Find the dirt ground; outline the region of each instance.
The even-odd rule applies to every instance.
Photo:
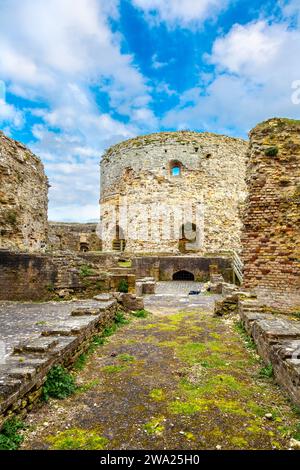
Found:
[[[189,450],[195,449],[289,449],[290,434],[299,422],[299,418],[284,394],[271,378],[261,377],[260,372],[263,366],[255,351],[248,347],[236,323],[236,318],[224,319],[212,317],[213,299],[208,298],[204,301],[205,307],[188,310],[172,306],[167,314],[165,308],[159,309],[159,301],[155,301],[154,313],[145,318],[131,318],[130,323],[123,326],[90,356],[83,370],[76,373],[76,379],[80,387],[76,394],[62,401],[52,400],[28,416],[23,449],[153,449]]]

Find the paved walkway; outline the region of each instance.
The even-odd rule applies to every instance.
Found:
[[[63,401],[52,401],[27,417],[28,429],[23,449],[188,449],[285,449],[289,447],[289,434],[299,421],[287,400],[271,379],[263,379],[258,375],[262,365],[254,352],[247,349],[232,319],[213,318],[213,296],[198,297],[199,307],[179,303],[181,293],[175,294],[173,300],[167,292],[165,296],[149,296],[146,302],[154,313],[145,319],[132,319],[129,325],[124,326],[90,357],[84,369],[75,375],[81,387],[75,395]],[[159,293],[163,293],[163,286],[159,286]]]
[[[38,303],[22,303],[0,302],[0,339],[5,345],[6,355],[10,354],[15,346],[24,340],[33,339],[39,337],[46,326],[54,326],[62,320],[69,318],[71,311],[78,307],[97,307],[99,302],[92,300],[83,301],[58,302]]]

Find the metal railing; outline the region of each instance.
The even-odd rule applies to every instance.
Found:
[[[231,251],[232,257],[232,264],[235,276],[236,276],[240,283],[241,285],[243,281],[243,270],[244,266],[242,261],[238,254],[233,250]]]

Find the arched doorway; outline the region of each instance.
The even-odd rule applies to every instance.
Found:
[[[194,275],[193,273],[183,270],[182,270],[175,273],[174,272],[173,279],[175,281],[193,281],[195,280]]]
[[[89,251],[89,247],[88,243],[81,242],[80,245],[80,252],[87,252]]]

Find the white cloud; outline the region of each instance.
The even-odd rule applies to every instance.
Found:
[[[18,128],[22,127],[24,121],[23,118],[22,112],[16,109],[13,105],[7,104],[5,100],[0,98],[0,125],[2,126],[7,125],[7,129],[10,134],[10,126],[12,126],[16,128]]]
[[[220,131],[238,134],[242,134],[262,120],[275,116],[286,116],[299,118],[300,108],[292,103],[292,85],[293,81],[300,79],[300,64],[298,60],[300,45],[300,29],[290,27],[289,21],[285,19],[281,23],[277,22],[270,23],[266,20],[261,20],[244,25],[234,25],[227,35],[218,38],[215,42],[211,54],[207,59],[209,63],[215,67],[215,73],[208,83],[204,81],[199,86],[183,94],[179,106],[167,114],[164,124],[168,126],[176,125],[176,123],[193,128],[196,121],[198,127],[205,130]]]
[[[208,19],[214,18],[227,7],[229,0],[132,0],[133,5],[143,10],[152,23],[166,22],[170,26],[180,26],[184,27],[202,23]]]
[[[50,193],[50,216],[63,213],[67,206],[83,220],[82,204],[90,207],[92,203],[98,206],[99,190],[99,159],[104,149],[116,142],[131,137],[139,132],[138,122],[126,125],[100,109],[94,93],[95,88],[107,93],[111,110],[128,117],[135,116],[143,121],[143,127],[157,124],[149,107],[151,98],[146,80],[135,65],[132,55],[121,52],[121,35],[112,32],[109,20],[118,18],[119,0],[46,0],[5,0],[0,2],[0,79],[4,80],[10,93],[37,102],[40,107],[25,111],[41,119],[43,123],[34,127],[32,132],[37,141],[30,146],[43,160],[52,185]],[[21,125],[21,114],[12,106],[1,101],[0,121],[10,121],[16,125]]]
[[[158,54],[154,54],[152,57],[152,68],[157,70],[165,67],[168,65],[168,62],[163,62],[159,61],[158,56]]]

